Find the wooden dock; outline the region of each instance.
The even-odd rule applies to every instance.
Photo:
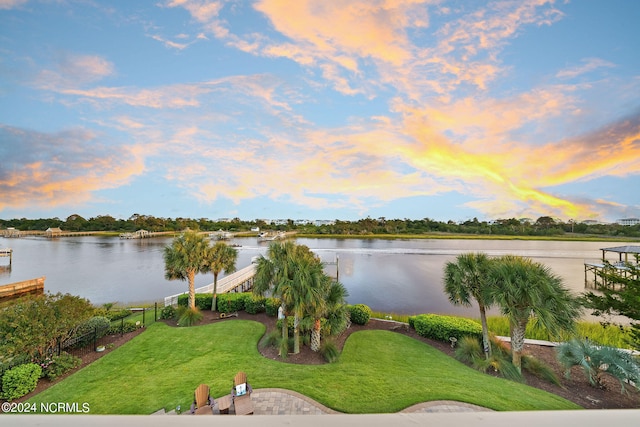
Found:
[[[45,276],[38,278],[25,281],[17,282],[11,284],[0,286],[0,302],[2,302],[18,298],[29,294],[36,295],[40,295],[44,293],[44,288]]]
[[[9,257],[9,266],[13,265],[12,264],[12,258],[13,250],[10,248],[6,248],[4,249],[0,249],[0,257]]]
[[[220,294],[232,292],[245,292],[253,288],[253,279],[256,273],[257,265],[252,263],[248,266],[218,280],[217,287],[217,293]],[[188,293],[189,292],[183,292],[183,293],[170,296],[164,298],[165,306],[176,305],[180,295]],[[196,293],[213,293],[213,282],[211,284],[195,289]]]

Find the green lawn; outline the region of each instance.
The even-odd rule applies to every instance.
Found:
[[[386,331],[363,331],[351,334],[338,363],[315,366],[297,365],[266,359],[258,352],[257,343],[264,332],[264,325],[253,321],[234,320],[187,328],[172,328],[160,322],[151,325],[144,333],[61,382],[32,398],[29,402],[89,402],[91,414],[149,414],[161,408],[170,410],[179,405],[186,409],[190,406],[194,389],[201,383],[209,384],[214,398],[229,393],[234,375],[241,370],[246,371],[253,388],[273,387],[294,390],[338,411],[349,413],[393,413],[418,402],[446,399],[467,402],[499,410],[529,410],[576,409],[576,405],[557,396],[530,387],[485,375],[471,369],[425,344],[402,335]]]

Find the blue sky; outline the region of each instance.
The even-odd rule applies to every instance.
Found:
[[[640,3],[626,0],[522,1],[369,0],[337,1],[239,1],[171,0],[146,1],[0,0],[0,218],[27,218],[110,215],[125,219],[135,213],[164,217],[338,219],[374,217],[453,220],[551,216],[564,219],[613,221],[640,215],[640,40],[637,36]]]

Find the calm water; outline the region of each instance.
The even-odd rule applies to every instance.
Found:
[[[584,260],[601,257],[600,248],[620,245],[620,243],[596,242],[509,241],[487,240],[385,240],[297,239],[297,243],[307,245],[325,261],[339,260],[339,278],[349,291],[349,303],[365,303],[375,310],[407,314],[430,313],[477,316],[477,308],[454,307],[448,301],[442,290],[442,275],[444,264],[464,252],[481,251],[493,256],[511,254],[529,257],[548,266],[564,279],[565,285],[577,293],[582,292],[584,287]],[[187,291],[187,282],[165,280],[164,274],[163,249],[172,239],[123,240],[116,238],[92,237],[52,239],[36,238],[0,239],[0,247],[14,249],[12,269],[8,269],[8,258],[0,258],[0,285],[45,276],[45,290],[52,292],[66,292],[87,298],[95,304],[110,302],[133,303],[160,301],[166,296]],[[240,245],[237,269],[247,266],[253,256],[266,253],[267,243],[257,243],[256,238],[240,238],[233,241]],[[213,282],[213,276],[208,274],[196,276],[196,288]],[[327,272],[335,276],[336,266],[327,266]]]

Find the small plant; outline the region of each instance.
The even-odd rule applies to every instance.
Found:
[[[178,310],[178,326],[192,326],[199,322],[203,317],[203,313],[196,307],[195,309],[180,307]]]
[[[275,347],[279,346],[279,342],[281,339],[280,331],[276,329],[267,334],[262,341],[261,344],[264,347],[274,346]]]
[[[27,364],[19,365],[5,372],[2,379],[2,398],[9,401],[21,397],[35,389],[42,372],[41,366],[33,363],[29,363]]]
[[[631,354],[612,347],[594,345],[586,340],[579,340],[575,339],[558,346],[557,351],[558,360],[566,370],[565,376],[569,377],[571,367],[576,366],[580,366],[583,370],[586,376],[594,387],[605,388],[603,381],[605,374],[609,374],[619,381],[624,392],[626,383],[631,382],[635,384],[640,384],[640,366]]]
[[[168,305],[170,306],[166,306],[161,310],[160,315],[160,319],[172,319],[176,317],[176,310],[174,306]]]
[[[265,299],[265,311],[268,316],[272,317],[276,317],[278,314],[278,310],[281,305],[281,303],[280,299],[272,297],[270,297]]]
[[[340,354],[336,345],[332,340],[326,340],[321,343],[320,352],[325,360],[330,363],[335,363],[338,359]]]
[[[362,325],[366,325],[369,321],[371,317],[372,311],[367,305],[363,304],[357,304],[350,307],[350,315],[351,321],[355,324]]]
[[[51,363],[47,367],[43,369],[42,375],[50,380],[53,380],[67,372],[72,369],[78,367],[82,363],[81,359],[70,354],[64,352],[59,356],[54,356]]]

